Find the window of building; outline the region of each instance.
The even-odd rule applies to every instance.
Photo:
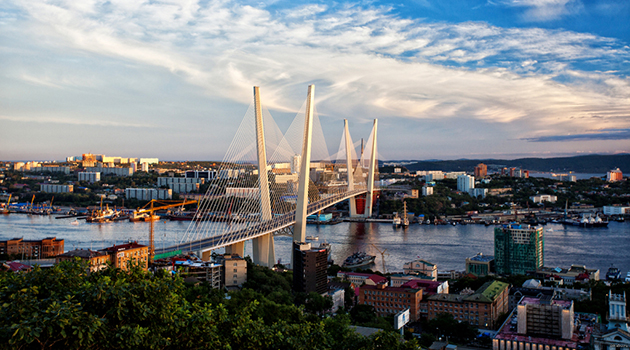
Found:
[[[239,275],[235,274],[234,273],[233,278],[238,278],[238,276]]]

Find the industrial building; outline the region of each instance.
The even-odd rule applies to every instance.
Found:
[[[630,207],[628,206],[604,206],[603,209],[603,214],[606,215],[625,215],[630,214]]]
[[[101,173],[99,172],[79,172],[78,175],[78,181],[86,181],[90,183],[92,183],[99,182],[101,178]]]
[[[170,189],[155,189],[133,188],[126,188],[125,191],[125,198],[130,199],[147,200],[147,201],[155,199],[158,200],[163,200],[172,199],[172,195],[173,191]]]
[[[535,271],[544,265],[544,240],[542,227],[532,227],[529,225],[511,223],[513,224],[505,224],[494,229],[495,246],[494,251],[495,265],[497,274],[507,275],[512,274],[525,274]]]
[[[293,242],[293,290],[296,292],[316,292],[321,295],[327,292],[327,278],[328,252],[323,248],[312,248],[310,243]]]
[[[51,237],[40,240],[24,240],[21,238],[16,238],[4,241],[0,241],[0,254],[21,255],[25,257],[36,259],[51,258],[64,252],[64,239],[58,240],[54,237]]]
[[[73,192],[73,185],[69,185],[49,184],[40,184],[40,190],[41,192],[54,193],[69,193]]]

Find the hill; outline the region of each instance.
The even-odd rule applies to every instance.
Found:
[[[624,174],[630,173],[630,154],[622,154],[618,155],[592,155],[569,157],[545,158],[524,158],[511,160],[499,159],[468,159],[452,160],[430,161],[422,161],[404,166],[410,171],[423,170],[464,171],[472,172],[478,163],[483,163],[487,165],[489,169],[494,169],[504,167],[515,167],[533,171],[543,171],[566,172],[572,171],[578,173],[605,173],[611,169],[620,168]]]

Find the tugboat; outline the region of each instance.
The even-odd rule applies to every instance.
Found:
[[[354,268],[369,265],[373,263],[376,257],[373,255],[369,255],[364,252],[357,252],[346,258],[343,264],[343,267],[350,268]]]

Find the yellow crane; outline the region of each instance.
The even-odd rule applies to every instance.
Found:
[[[385,251],[386,253],[387,249],[381,251],[376,245],[372,244],[371,245],[381,254],[382,260],[382,266],[383,270],[382,271],[383,273],[387,273],[387,271],[385,265]],[[388,256],[390,255],[388,254],[387,254]]]
[[[0,212],[0,213],[5,214],[9,214],[10,212],[9,210],[10,202],[12,195],[13,194],[10,194],[4,209],[1,211]]]
[[[173,200],[152,200],[145,205],[137,209],[136,213],[147,213],[150,215],[150,219],[149,252],[149,263],[153,262],[154,252],[154,221],[153,219],[155,211],[174,207],[183,206],[191,204],[195,204],[198,202],[195,200],[185,200],[181,201]]]

